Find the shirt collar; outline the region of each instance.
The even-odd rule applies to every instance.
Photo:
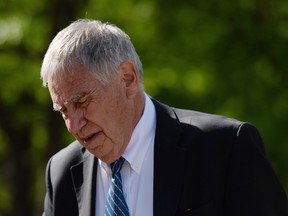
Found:
[[[140,119],[133,132],[129,143],[123,155],[123,157],[127,160],[131,167],[135,172],[139,174],[146,154],[148,149],[149,145],[154,142],[156,123],[156,112],[153,103],[149,97],[145,94],[145,105],[143,114]]]

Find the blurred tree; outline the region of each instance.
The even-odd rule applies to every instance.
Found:
[[[49,4],[23,1],[16,2],[12,2],[4,7],[10,7],[11,12],[1,16],[0,26],[3,30],[0,36],[1,53],[0,57],[1,65],[1,74],[0,114],[1,120],[0,125],[2,138],[4,147],[2,157],[1,169],[3,176],[0,188],[0,198],[2,198],[0,204],[0,215],[34,215],[39,215],[42,210],[44,183],[39,184],[38,181],[43,181],[44,167],[46,162],[50,156],[62,147],[68,142],[64,137],[63,123],[59,117],[51,108],[51,104],[47,90],[39,88],[41,84],[39,73],[42,59],[49,42],[56,34],[59,31],[77,17],[77,11],[81,10],[82,2],[85,6],[85,1],[75,1],[73,5],[70,0],[58,1],[50,1]],[[18,11],[19,6],[25,10]]]
[[[43,56],[51,40],[58,31],[77,18],[90,18],[115,23],[129,34],[143,62],[145,73],[144,85],[148,93],[155,98],[174,106],[225,115],[245,121],[250,121],[258,127],[264,138],[269,156],[282,182],[288,191],[288,174],[287,170],[288,138],[286,126],[288,121],[288,62],[286,61],[288,40],[288,3],[284,0],[253,0],[209,1],[197,0],[191,1],[153,0],[91,0],[81,1],[77,0],[49,1],[20,0],[0,2],[0,173],[0,216],[25,215],[41,215],[44,195],[44,170],[48,159],[54,153],[74,139],[67,133],[60,116],[53,112],[47,88],[42,88],[39,73]]]

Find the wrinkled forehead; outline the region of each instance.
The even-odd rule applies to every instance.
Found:
[[[48,82],[48,87],[53,103],[58,103],[68,101],[78,96],[79,95],[83,94],[83,92],[87,92],[92,90],[93,89],[101,87],[101,83],[94,78],[90,73],[84,71],[83,73],[79,72],[80,73],[63,73],[55,74],[49,77]]]

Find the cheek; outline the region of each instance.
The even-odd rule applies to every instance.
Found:
[[[88,121],[104,129],[106,127],[111,124],[111,125],[115,124],[115,122],[117,114],[117,109],[113,109],[113,105],[112,107],[110,104],[104,103],[106,104],[97,105],[95,104],[88,107],[87,108],[85,112],[85,116]]]
[[[89,123],[95,125],[103,130],[106,136],[114,142],[122,141],[121,137],[124,135],[123,131],[127,130],[125,123],[127,120],[128,110],[125,106],[125,100],[120,92],[111,95],[107,95],[106,99],[101,101],[101,104],[91,103],[87,108],[85,112],[85,117]]]

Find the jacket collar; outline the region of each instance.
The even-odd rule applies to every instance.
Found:
[[[153,209],[154,215],[175,215],[179,201],[183,183],[185,154],[185,150],[181,146],[182,129],[176,115],[173,110],[169,107],[159,103],[157,101],[153,100],[156,110],[156,130],[154,152],[154,211]]]
[[[78,203],[79,215],[80,216],[90,216],[95,215],[95,203],[96,181],[96,177],[97,161],[94,156],[82,147],[83,156],[83,160],[79,163],[71,167],[71,173],[73,181],[74,188]]]

